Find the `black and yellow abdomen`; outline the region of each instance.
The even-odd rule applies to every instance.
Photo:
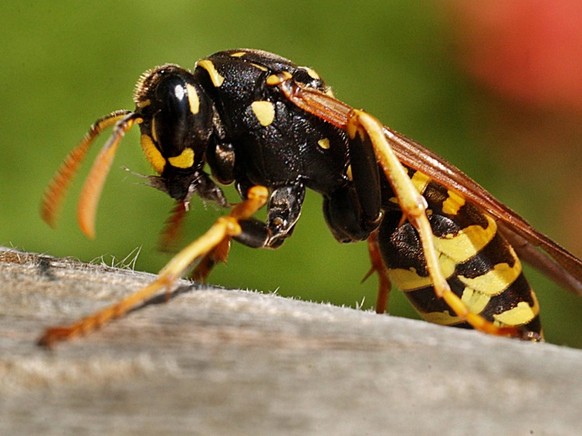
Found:
[[[479,208],[465,201],[461,195],[438,184],[422,173],[409,171],[414,184],[427,200],[429,217],[441,269],[453,292],[459,296],[469,310],[498,325],[505,326],[521,326],[528,331],[541,334],[538,302],[522,271],[521,262],[511,246],[498,231],[495,220]],[[468,324],[459,319],[444,301],[435,295],[425,263],[424,256],[417,233],[407,221],[402,221],[402,213],[396,208],[388,207],[380,232],[380,245],[383,257],[388,267],[391,282],[403,291],[422,317],[428,321],[444,325],[471,328]]]

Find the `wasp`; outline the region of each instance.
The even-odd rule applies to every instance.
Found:
[[[170,292],[173,283],[194,265],[193,278],[204,281],[216,263],[226,260],[232,240],[256,248],[277,248],[290,237],[299,219],[306,190],[310,188],[323,196],[323,215],[334,237],[341,243],[367,241],[373,272],[380,278],[376,312],[385,313],[392,283],[402,290],[425,320],[443,325],[470,328],[491,334],[535,341],[543,340],[538,300],[524,276],[520,257],[567,289],[582,296],[582,261],[534,228],[454,166],[412,140],[381,124],[375,117],[338,100],[316,72],[277,55],[258,50],[240,49],[219,52],[198,61],[191,71],[169,63],[143,73],[134,92],[135,110],[118,110],[96,121],[76,148],[70,152],[45,192],[41,209],[44,220],[52,225],[72,178],[96,137],[106,128],[114,130],[96,158],[83,186],[78,205],[78,219],[81,230],[90,238],[95,237],[95,216],[102,188],[121,139],[135,124],[139,125],[143,152],[157,174],[148,178],[149,184],[166,193],[177,202],[164,235],[170,239],[195,196],[231,209],[218,219],[208,230],[174,256],[160,272],[156,280],[117,303],[69,325],[48,328],[38,342],[47,346],[96,329],[161,291]],[[236,204],[229,204],[220,185],[233,184],[242,200]],[[266,218],[260,221],[254,214],[265,206]]]

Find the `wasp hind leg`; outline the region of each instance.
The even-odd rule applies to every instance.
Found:
[[[237,236],[244,232],[241,223],[250,218],[262,207],[267,203],[268,191],[265,187],[255,186],[250,189],[246,199],[233,207],[229,215],[221,217],[213,224],[207,232],[180,251],[160,272],[156,280],[116,303],[83,318],[73,324],[48,328],[38,341],[39,345],[49,347],[59,341],[63,341],[98,329],[107,322],[124,315],[130,310],[145,300],[150,298],[163,289],[168,293],[176,280],[180,278],[193,262],[213,251],[225,241]]]
[[[443,299],[455,315],[469,324],[475,329],[492,335],[516,337],[527,340],[539,340],[531,333],[519,327],[507,326],[498,326],[479,315],[471,312],[466,305],[451,289],[439,265],[438,253],[434,244],[432,230],[426,213],[427,207],[426,201],[414,186],[405,169],[399,161],[390,145],[389,132],[385,131],[380,122],[370,115],[360,110],[353,110],[350,114],[347,126],[352,148],[360,149],[371,147],[392,188],[404,215],[418,233],[425,259],[428,272],[431,279],[436,296]],[[374,248],[374,240],[370,245]]]
[[[376,273],[378,277],[378,290],[375,311],[379,314],[387,313],[388,308],[388,304],[391,288],[391,283],[388,274],[388,269],[381,255],[378,237],[378,231],[374,231],[368,238],[368,250],[371,263],[371,267],[369,271],[362,280],[363,283],[370,275]]]

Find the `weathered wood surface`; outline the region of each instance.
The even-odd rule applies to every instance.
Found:
[[[514,435],[579,434],[582,428],[582,352],[548,344],[529,344],[392,317],[244,291],[198,288],[185,281],[168,304],[147,304],[99,332],[48,351],[34,345],[44,326],[71,320],[131,292],[151,280],[153,275],[6,250],[0,252],[0,434],[289,434],[510,434]]]

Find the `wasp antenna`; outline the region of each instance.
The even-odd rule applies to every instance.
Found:
[[[128,111],[120,111],[102,120],[109,125],[116,121],[112,134],[101,150],[99,154],[95,160],[83,186],[78,205],[77,214],[79,225],[83,233],[89,238],[93,239],[95,236],[95,218],[97,206],[105,180],[110,168],[118,146],[125,133],[131,129],[135,122],[142,119],[136,113]]]
[[[111,113],[99,119],[92,125],[82,140],[67,156],[53,177],[44,193],[41,205],[41,216],[44,221],[52,227],[56,226],[57,215],[69,186],[91,145],[97,136],[105,129],[111,126],[131,112],[126,110],[120,110]]]
[[[92,128],[83,139],[67,156],[53,177],[44,193],[41,205],[41,216],[44,221],[52,227],[56,227],[57,215],[69,186],[72,179],[76,173],[80,164],[84,158],[92,142],[97,135]]]

